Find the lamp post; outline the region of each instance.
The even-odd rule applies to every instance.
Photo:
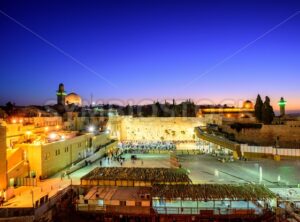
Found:
[[[93,133],[94,133],[95,129],[95,127],[91,125],[91,126],[88,127],[88,132]]]
[[[30,131],[28,131],[26,132],[27,140],[29,140],[31,135],[32,135],[32,132]]]
[[[262,168],[263,167],[259,166],[259,183],[261,183],[263,178],[263,175]]]

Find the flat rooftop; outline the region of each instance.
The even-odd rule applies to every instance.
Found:
[[[238,185],[230,184],[197,184],[179,185],[175,185],[155,184],[152,189],[151,194],[153,197],[169,199],[175,199],[179,198],[184,199],[189,199],[206,201],[211,200],[223,200],[227,199],[234,200],[253,201],[260,200],[266,200],[276,198],[275,194],[267,188],[261,185],[247,184]]]

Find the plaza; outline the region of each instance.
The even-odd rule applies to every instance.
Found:
[[[245,161],[241,160],[223,163],[219,161],[217,157],[212,156],[209,154],[204,154],[202,155],[178,155],[179,162],[183,168],[187,170],[193,183],[210,184],[208,183],[229,184],[250,183],[263,184],[269,187],[276,187],[287,186],[296,187],[300,182],[300,173],[298,170],[300,166],[299,161],[282,161],[278,162],[270,159],[253,159]],[[170,154],[166,153],[158,154],[146,154],[136,153],[137,160],[133,163],[130,158],[132,154],[127,154],[121,155],[126,159],[121,166],[119,162],[115,160],[108,161],[106,158],[101,159],[102,167],[141,167],[150,168],[148,167],[171,168],[170,159]],[[100,165],[100,160],[99,160],[70,174],[70,177],[74,179],[79,179]],[[262,169],[262,176],[260,181],[260,166]]]

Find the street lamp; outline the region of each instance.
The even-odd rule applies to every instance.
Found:
[[[261,165],[259,168],[259,181],[261,184],[263,177],[263,173]]]
[[[29,140],[32,133],[31,131],[26,131],[26,133],[25,133],[27,137],[27,140]]]
[[[92,133],[95,131],[95,127],[93,126],[89,126],[88,129],[89,132]]]

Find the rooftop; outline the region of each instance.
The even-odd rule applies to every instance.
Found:
[[[97,168],[92,171],[80,179],[85,180],[125,180],[140,181],[144,181],[156,183],[164,182],[171,183],[190,183],[191,181],[187,175],[184,170],[179,169],[159,168],[136,168],[113,167],[109,168]]]
[[[157,185],[159,184],[153,186],[152,192],[152,196],[155,197],[170,199],[175,199],[179,198],[183,199],[204,200],[222,200],[226,199],[235,200],[245,200],[250,201],[271,199],[276,197],[275,194],[265,187],[261,185],[247,184],[238,185],[230,184],[205,184],[173,185]]]

